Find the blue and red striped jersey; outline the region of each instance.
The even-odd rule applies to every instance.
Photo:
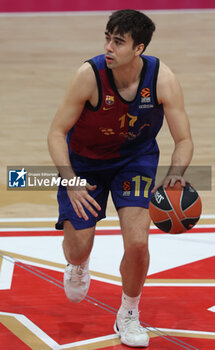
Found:
[[[163,106],[158,104],[156,90],[156,85],[159,68],[159,59],[152,56],[141,55],[143,62],[143,67],[137,92],[133,101],[127,101],[122,98],[117,89],[114,80],[112,70],[107,67],[104,55],[99,55],[89,60],[96,77],[99,96],[98,103],[96,107],[87,102],[76,124],[69,132],[67,136],[69,151],[88,158],[95,159],[108,159],[135,154],[139,151],[146,153],[154,152],[158,147],[155,139],[162,125],[164,115]]]

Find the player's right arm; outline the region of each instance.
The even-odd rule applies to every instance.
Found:
[[[67,133],[75,124],[78,120],[85,105],[86,101],[90,101],[92,104],[96,104],[97,94],[98,94],[96,81],[94,73],[89,63],[85,63],[80,67],[71,83],[70,83],[65,96],[55,116],[50,128],[48,135],[48,144],[50,155],[62,178],[66,179],[70,179],[76,176],[70,162],[66,137]],[[78,216],[82,217],[86,220],[88,219],[83,206],[85,206],[94,216],[98,215],[91,205],[92,204],[97,210],[101,209],[97,202],[89,195],[87,189],[83,189],[79,188],[70,189],[68,192],[71,202]],[[87,188],[93,190],[94,190],[96,186]]]

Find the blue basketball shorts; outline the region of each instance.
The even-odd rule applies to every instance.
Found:
[[[159,151],[149,154],[137,154],[129,158],[117,158],[109,160],[95,160],[72,154],[71,159],[72,166],[77,176],[82,179],[86,179],[90,185],[98,185],[94,191],[89,191],[89,194],[98,202],[102,209],[98,213],[97,219],[85,208],[85,210],[89,218],[86,222],[83,218],[79,218],[75,212],[68,196],[66,187],[59,185],[57,197],[59,206],[59,217],[56,225],[56,229],[63,229],[63,222],[68,219],[76,230],[84,229],[95,226],[96,222],[106,217],[106,211],[108,196],[110,192],[116,209],[123,207],[139,207],[148,208],[151,195],[151,191],[154,186],[159,156]]]

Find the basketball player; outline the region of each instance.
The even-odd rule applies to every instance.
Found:
[[[58,191],[59,219],[56,227],[64,230],[63,250],[68,263],[64,276],[65,293],[72,302],[79,302],[85,298],[90,284],[89,265],[89,257],[93,244],[96,222],[104,217],[109,191],[111,194],[119,217],[124,245],[124,253],[120,267],[122,282],[122,302],[118,312],[114,328],[121,338],[122,343],[134,347],[148,347],[149,338],[145,329],[140,325],[138,305],[149,264],[148,239],[150,220],[148,209],[151,192],[155,190],[155,178],[159,155],[156,137],[162,125],[165,116],[175,145],[168,173],[163,183],[172,186],[179,180],[184,187],[185,183],[183,175],[192,158],[193,146],[188,119],[185,111],[182,90],[175,76],[169,68],[157,58],[143,54],[151,39],[155,26],[151,19],[142,13],[134,10],[120,10],[111,15],[106,27],[105,36],[104,54],[91,59],[82,65],[70,85],[63,101],[57,112],[50,129],[48,139],[50,154],[63,179],[70,179],[76,177],[87,180],[86,188],[79,185],[71,187],[60,186]]]

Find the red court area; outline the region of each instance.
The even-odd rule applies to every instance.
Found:
[[[215,4],[214,0],[180,0],[176,1],[166,0],[153,0],[149,1],[131,0],[102,0],[104,1],[94,0],[91,1],[87,0],[42,0],[21,0],[17,1],[11,0],[0,0],[0,12],[32,12],[55,11],[105,11],[123,9],[129,8],[147,10],[165,10],[174,9],[172,10],[181,9],[200,9],[215,8]]]
[[[47,275],[50,280],[45,280],[18,266],[15,267],[11,290],[1,291],[0,306],[1,312],[16,314],[23,314],[59,344],[65,344],[113,334],[113,326],[121,295],[121,287],[113,284],[92,280],[87,299],[80,304],[72,304],[65,298],[64,291],[60,286],[63,279],[62,273],[39,268],[41,276]],[[141,314],[140,320],[151,327],[182,330],[193,331],[199,330],[209,332],[214,332],[214,313],[207,311],[208,307],[214,304],[214,288],[190,287],[146,287],[140,304]],[[2,325],[0,329],[0,343],[6,345],[1,349],[22,349],[26,348],[15,335]],[[183,338],[185,342],[200,349],[215,349],[215,339],[201,339],[193,337]],[[168,339],[157,336],[151,339],[150,349],[175,349],[172,343]],[[202,273],[198,274],[198,269],[201,264],[206,268],[208,262],[203,261],[191,269],[196,272],[196,276],[202,277]],[[59,286],[50,283],[51,278],[55,278],[55,281],[59,281]],[[127,347],[120,345],[108,349],[123,349]],[[190,269],[186,265],[183,270]]]
[[[59,272],[18,262],[14,267],[12,283],[9,290],[0,290],[0,349],[14,349],[18,350],[33,349],[40,349],[39,345],[30,348],[26,343],[24,336],[16,333],[16,328],[10,328],[14,321],[14,315],[22,315],[51,339],[60,346],[81,342],[92,339],[112,335],[115,316],[118,309],[121,297],[121,286],[111,283],[92,279],[87,299],[78,304],[71,304],[65,296],[63,288],[63,272]],[[150,345],[148,349],[153,350],[199,349],[210,350],[215,349],[215,327],[214,313],[208,310],[214,303],[214,286],[153,286],[145,286],[140,304],[140,318],[142,325],[147,327],[150,332]],[[211,257],[148,276],[148,281],[155,279],[162,281],[166,279],[173,281],[184,278],[190,281],[194,279],[207,281],[215,280],[215,270],[210,268],[215,265],[215,257]],[[102,349],[115,350],[130,349],[120,343],[113,346],[102,347]],[[12,315],[10,320],[2,318],[3,314]],[[170,337],[172,331],[176,331],[175,338]],[[96,343],[94,349],[101,349]],[[166,333],[158,333],[157,328]],[[30,335],[26,333],[26,337]],[[78,345],[75,349],[79,349]]]

